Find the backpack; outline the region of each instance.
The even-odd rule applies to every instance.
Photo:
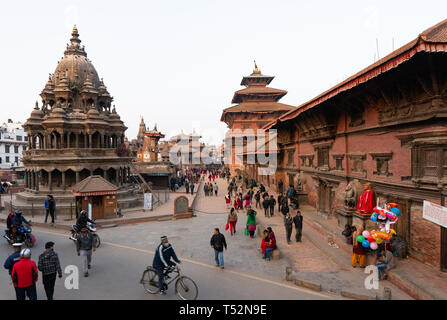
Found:
[[[403,259],[407,257],[408,253],[408,248],[406,242],[399,236],[398,236],[391,242],[390,247],[394,255],[401,259]]]

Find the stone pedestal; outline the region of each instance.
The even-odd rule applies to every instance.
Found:
[[[360,214],[356,212],[353,212],[352,217],[353,217],[352,224],[356,226],[364,226],[362,227],[366,230],[368,229],[372,229],[376,228],[376,224],[370,220],[371,214]]]
[[[352,226],[353,222],[353,212],[355,212],[355,210],[344,208],[346,209],[342,209],[336,210],[337,218],[338,222],[338,226],[344,229],[344,228],[347,223],[349,226]]]

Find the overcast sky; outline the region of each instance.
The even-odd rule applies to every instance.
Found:
[[[380,58],[391,52],[393,40],[395,49],[416,38],[418,34],[447,17],[447,1],[437,0],[375,1],[371,0],[339,1],[244,0],[88,1],[1,1],[0,6],[0,123],[10,118],[16,121],[26,121],[48,78],[48,73],[53,73],[68,43],[73,24],[77,24],[81,39],[88,55],[112,96],[118,112],[128,128],[126,135],[131,139],[136,137],[141,115],[151,129],[156,122],[159,129],[169,137],[183,130],[186,134],[194,128],[201,133],[205,142],[215,144],[221,143],[227,126],[220,122],[221,110],[230,106],[234,91],[239,90],[242,77],[252,72],[254,58],[263,74],[275,76],[270,86],[289,91],[281,102],[297,106],[374,62],[378,38]]]

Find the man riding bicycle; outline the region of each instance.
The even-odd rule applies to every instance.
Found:
[[[158,274],[158,278],[159,282],[158,285],[160,290],[160,294],[166,295],[166,293],[163,287],[163,282],[164,276],[170,272],[171,267],[175,267],[177,264],[181,264],[181,261],[178,259],[172,246],[168,241],[168,238],[165,236],[161,236],[161,244],[157,247],[154,258],[153,262],[153,266],[156,270]],[[172,257],[174,261],[170,261]],[[166,273],[164,271],[166,267]]]

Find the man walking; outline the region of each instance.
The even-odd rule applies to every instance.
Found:
[[[195,187],[194,183],[191,181],[190,185],[191,195],[193,195],[194,191],[194,187]]]
[[[16,290],[16,296],[17,300],[21,301],[26,299],[26,296],[28,296],[29,300],[37,300],[36,283],[38,279],[38,272],[37,267],[34,261],[30,260],[31,256],[31,250],[27,248],[21,250],[20,255],[20,261],[14,264],[11,276],[13,284]]]
[[[55,215],[56,203],[53,196],[51,195],[49,195],[49,211],[52,221],[52,225],[54,225]]]
[[[268,197],[269,196],[266,196],[262,199],[264,199],[262,203],[264,209],[265,217],[269,217],[269,211],[270,201]]]
[[[296,234],[296,242],[301,242],[302,233],[303,221],[303,216],[302,216],[300,211],[298,210],[297,209],[296,214],[293,218],[293,222],[295,226]]]
[[[274,214],[274,210],[276,203],[276,201],[273,195],[271,195],[269,202],[270,213],[270,217],[272,217]]]
[[[186,193],[189,193],[189,189],[190,185],[188,179],[185,180],[185,185]]]
[[[46,213],[45,218],[45,223],[47,223],[47,221],[49,213],[49,205],[50,195],[47,195],[46,199],[45,197],[44,205]]]
[[[284,223],[286,231],[286,235],[287,243],[290,244],[291,242],[291,235],[292,233],[293,219],[289,212],[285,217],[284,219]]]
[[[46,294],[48,300],[53,300],[54,289],[55,285],[56,277],[56,272],[61,279],[62,277],[62,272],[59,259],[57,254],[54,250],[54,242],[46,242],[45,247],[46,251],[42,253],[39,257],[38,264],[38,270],[42,272],[42,280]]]
[[[220,233],[219,228],[215,228],[213,236],[211,238],[210,242],[211,248],[214,248],[215,254],[216,267],[221,267],[219,268],[224,269],[224,264],[223,249],[227,250],[227,246],[226,241],[224,235]]]
[[[77,245],[77,252],[78,256],[82,255],[83,259],[83,267],[84,277],[88,277],[88,269],[91,269],[92,250],[94,253],[95,249],[93,246],[93,237],[90,232],[87,231],[87,228],[83,227],[80,234],[78,235],[76,243]]]
[[[215,195],[217,198],[218,194],[218,186],[216,182],[214,184],[214,189]]]

